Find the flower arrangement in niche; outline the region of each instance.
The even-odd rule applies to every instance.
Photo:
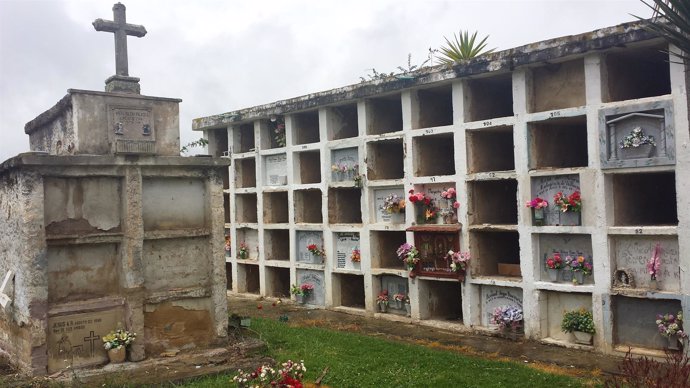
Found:
[[[104,345],[105,350],[124,348],[128,348],[132,344],[136,338],[136,333],[135,333],[120,329],[111,332],[104,337],[102,337],[102,341]]]
[[[325,254],[324,250],[320,249],[316,244],[308,244],[307,247],[308,251],[313,255],[315,256],[319,256],[323,258],[325,258]]]
[[[584,277],[591,275],[593,270],[593,266],[591,262],[585,259],[584,256],[581,255],[574,258],[570,256],[565,256],[565,264],[573,273],[573,277],[572,282],[576,284],[580,284],[584,283]]]
[[[655,147],[656,145],[654,137],[645,135],[643,129],[640,127],[635,127],[628,135],[623,138],[619,145],[621,149],[636,148],[646,144],[649,144]]]
[[[495,308],[490,320],[490,323],[493,324],[498,325],[499,330],[504,331],[502,330],[510,329],[514,331],[518,329],[522,326],[523,318],[523,312],[521,308],[514,306],[504,306]]]
[[[450,261],[450,267],[452,271],[458,274],[458,278],[460,281],[464,281],[465,277],[468,267],[470,259],[470,252],[454,252],[453,250],[449,250],[445,257],[446,259]]]
[[[554,197],[554,204],[559,208],[561,212],[581,212],[581,196],[579,191],[576,191],[571,194],[566,196],[562,192],[558,192]]]
[[[351,254],[350,258],[353,263],[357,263],[361,262],[361,254],[359,249],[353,249],[353,250],[351,253]]]
[[[460,207],[460,203],[457,200],[457,193],[455,188],[449,187],[451,188],[444,189],[444,190],[441,195],[442,197],[448,200],[449,204],[453,209],[457,209]]]
[[[241,242],[238,249],[237,258],[242,259],[247,259],[249,256],[249,250],[248,246],[245,242]]]
[[[560,253],[556,252],[551,256],[547,257],[546,261],[546,265],[547,269],[562,269],[564,266],[564,261],[562,258]]]
[[[545,200],[539,197],[538,197],[526,202],[526,207],[531,208],[533,217],[534,225],[537,226],[543,226],[545,218],[545,209],[548,207],[549,203]]]
[[[539,197],[538,197],[526,202],[526,207],[534,209],[541,209],[545,208],[549,205],[547,201]]]
[[[299,363],[288,360],[281,364],[280,370],[266,365],[262,365],[255,370],[250,372],[246,372],[239,370],[232,380],[239,388],[258,387],[290,387],[299,388],[303,386],[302,381],[306,368],[302,360]]]
[[[655,246],[653,253],[651,257],[647,263],[646,266],[647,271],[650,276],[652,281],[655,282],[657,281],[657,274],[659,273],[661,264],[660,255],[661,248],[659,242]]]
[[[658,314],[656,318],[656,324],[658,328],[659,333],[664,337],[668,338],[673,336],[677,336],[681,338],[685,338],[689,335],[683,330],[683,318],[682,313],[680,310],[675,316],[672,314]]]
[[[415,205],[415,207],[417,210],[417,221],[420,223],[425,223],[436,219],[438,210],[433,202],[432,198],[427,194],[423,192],[416,192],[412,188],[409,192],[408,200]]]
[[[380,207],[380,209],[385,211],[388,213],[404,213],[406,203],[404,198],[398,195],[393,193],[385,197],[383,203]]]
[[[389,295],[388,290],[383,290],[377,297],[376,302],[378,306],[380,311],[385,313],[387,311],[389,303]]]
[[[590,334],[594,334],[595,330],[592,313],[583,308],[577,310],[567,311],[564,313],[561,325],[562,331],[567,333],[576,332],[581,332]]]
[[[399,259],[403,261],[409,271],[412,272],[420,260],[418,251],[416,247],[408,243],[404,243],[397,249],[396,253]]]
[[[286,147],[286,139],[284,118],[280,117],[272,116],[270,119],[270,123],[272,127],[273,138],[278,147]]]
[[[314,290],[314,286],[310,283],[303,283],[298,286],[293,284],[290,289],[291,294],[296,295],[306,296],[310,295],[313,291]]]

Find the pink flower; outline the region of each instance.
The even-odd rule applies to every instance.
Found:
[[[453,203],[453,207],[456,209],[458,209],[460,207],[460,203],[457,201],[456,201]]]

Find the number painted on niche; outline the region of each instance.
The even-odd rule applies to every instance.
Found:
[[[424,132],[425,136],[427,134],[433,134],[434,132],[434,130],[432,129],[425,129]]]
[[[492,126],[492,121],[484,121],[483,124],[484,127]]]
[[[550,118],[557,117],[561,116],[561,112],[560,111],[556,111],[554,112],[550,112],[549,116]]]
[[[307,149],[307,145],[302,145],[302,149],[305,150],[303,149]]]
[[[496,176],[497,175],[493,172],[491,172],[487,175],[491,178],[495,178]]]
[[[436,178],[434,177],[430,177],[430,181],[432,182],[436,182]]]
[[[643,234],[643,229],[639,228],[635,229],[635,234]]]

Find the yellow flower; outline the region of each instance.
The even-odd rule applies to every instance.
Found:
[[[578,256],[577,260],[579,264],[580,263],[583,263],[585,259],[584,258],[583,256]]]

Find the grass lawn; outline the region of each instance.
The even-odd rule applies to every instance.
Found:
[[[544,372],[513,362],[494,361],[463,355],[452,351],[435,349],[423,346],[403,343],[358,334],[312,327],[301,327],[264,319],[252,319],[252,329],[267,342],[269,355],[280,361],[291,360],[303,360],[307,368],[306,381],[313,382],[320,376],[325,367],[330,367],[321,384],[331,387],[529,387],[579,387],[590,381]],[[198,379],[179,386],[190,387],[228,387],[232,376],[222,375]]]

